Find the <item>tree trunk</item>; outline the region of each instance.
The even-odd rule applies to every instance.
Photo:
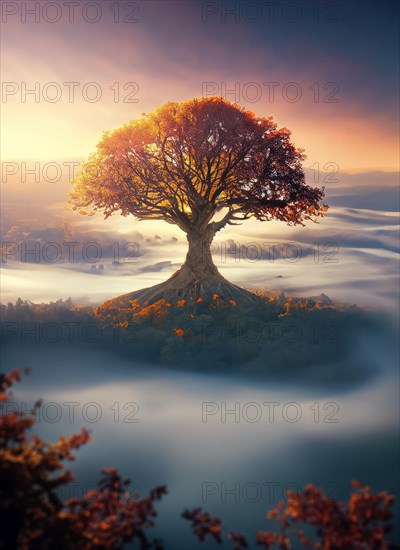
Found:
[[[205,230],[194,231],[187,234],[187,238],[189,247],[185,262],[181,269],[198,281],[203,281],[212,278],[221,277],[212,259],[211,250],[211,244],[215,234],[213,225],[209,225]]]
[[[125,303],[128,309],[132,306],[130,300],[136,300],[142,305],[149,305],[163,298],[168,302],[173,303],[182,299],[195,302],[200,298],[206,301],[212,301],[215,294],[226,300],[232,300],[236,302],[259,303],[260,299],[254,294],[227,281],[219,272],[212,259],[210,247],[215,234],[219,227],[214,223],[210,223],[204,228],[198,228],[187,233],[187,238],[189,246],[185,262],[180,269],[176,272],[165,282],[118,297],[118,307]]]

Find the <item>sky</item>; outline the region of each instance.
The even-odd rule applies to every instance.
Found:
[[[273,116],[279,126],[291,128],[294,144],[306,150],[305,172],[310,185],[324,185],[330,210],[319,226],[291,229],[278,222],[262,223],[251,221],[238,228],[227,228],[217,237],[229,247],[233,241],[245,247],[255,240],[264,250],[258,262],[219,260],[219,269],[234,282],[250,288],[270,287],[305,295],[325,291],[335,299],[391,307],[396,294],[398,207],[398,72],[399,10],[397,1],[332,1],[165,1],[105,2],[2,2],[1,77],[2,241],[15,243],[73,239],[98,241],[107,251],[99,261],[106,267],[100,275],[89,262],[79,261],[73,264],[18,262],[18,255],[2,258],[3,300],[73,297],[88,304],[164,280],[180,266],[188,247],[184,234],[177,228],[161,222],[141,222],[116,216],[104,221],[98,215],[91,219],[64,211],[71,178],[80,163],[93,151],[104,133],[171,101],[179,101],[200,96],[221,95],[262,116]],[[274,264],[266,259],[266,243],[270,240],[295,241],[307,252],[301,263],[291,263],[278,258]],[[132,241],[140,246],[140,262],[112,271],[110,246],[117,241],[122,245]],[[314,262],[310,246],[338,245],[339,263]]]
[[[325,1],[273,2],[166,1],[112,2],[107,0],[70,6],[68,2],[2,2],[2,160],[38,159],[44,160],[85,158],[95,147],[103,132],[118,126],[169,101],[177,101],[208,94],[223,95],[261,115],[274,116],[278,125],[291,128],[295,143],[306,150],[309,164],[335,162],[343,171],[394,170],[398,163],[398,78],[396,74],[398,35],[398,3],[394,1]]]

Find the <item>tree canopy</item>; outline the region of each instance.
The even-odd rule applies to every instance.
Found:
[[[212,97],[194,99],[178,103],[170,102],[153,112],[130,122],[117,130],[106,132],[84,168],[74,181],[75,187],[69,198],[74,208],[85,214],[102,211],[106,218],[116,211],[125,216],[132,214],[141,220],[155,219],[178,225],[186,233],[204,230],[211,221],[215,232],[228,224],[254,217],[262,221],[277,219],[294,225],[323,216],[328,207],[321,203],[325,191],[306,185],[301,162],[305,159],[303,150],[297,149],[290,140],[290,130],[278,127],[271,117],[260,117],[222,98]],[[214,218],[220,211],[221,217]]]

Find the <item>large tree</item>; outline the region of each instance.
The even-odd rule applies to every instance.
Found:
[[[226,226],[254,217],[262,221],[275,219],[294,225],[323,216],[328,206],[321,204],[324,194],[323,190],[306,186],[302,163],[305,157],[302,150],[296,148],[290,140],[290,131],[285,128],[278,129],[271,117],[263,118],[220,97],[194,99],[178,103],[170,102],[150,114],[145,115],[112,132],[106,132],[86,167],[74,181],[75,188],[69,199],[74,208],[88,215],[102,210],[106,218],[116,211],[125,216],[131,214],[142,220],[162,220],[178,226],[186,233],[189,247],[185,263],[167,282],[142,292],[141,297],[151,302],[173,291],[183,298],[206,296],[217,291],[229,297],[245,296],[246,292],[227,282],[219,273],[212,260],[210,246],[216,232]]]

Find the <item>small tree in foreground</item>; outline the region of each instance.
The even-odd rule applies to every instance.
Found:
[[[42,405],[39,401],[35,404],[33,413],[26,415],[12,407],[8,390],[13,383],[20,380],[21,372],[15,369],[8,374],[0,374],[0,510],[2,522],[0,533],[0,548],[27,550],[50,550],[56,548],[60,550],[109,550],[123,548],[126,543],[137,542],[141,549],[162,548],[157,541],[149,542],[145,530],[154,525],[153,517],[157,515],[153,503],[166,493],[166,487],[156,487],[147,498],[131,497],[127,490],[130,480],[123,480],[115,468],[102,468],[104,476],[98,483],[98,489],[89,491],[81,498],[74,498],[63,502],[59,497],[59,489],[74,480],[69,470],[65,470],[63,462],[76,459],[72,453],[90,440],[88,432],[84,429],[80,434],[60,438],[57,442],[49,444],[36,436],[28,437],[27,430],[35,424],[35,412]]]
[[[357,481],[352,481],[352,492],[349,502],[339,502],[324,495],[320,489],[311,484],[307,485],[303,491],[299,493],[288,491],[286,505],[283,501],[274,509],[267,513],[267,519],[279,521],[281,532],[257,531],[256,544],[266,550],[278,549],[289,550],[300,547],[316,550],[395,550],[399,547],[386,541],[386,535],[392,528],[386,523],[394,516],[390,510],[395,498],[384,491],[373,495],[369,486],[363,486]],[[212,518],[200,508],[184,511],[183,517],[191,522],[194,534],[203,542],[208,536],[218,542],[222,542],[222,526],[219,518]],[[231,532],[227,537],[233,541],[235,550],[241,550],[249,546],[244,534]],[[296,528],[297,524],[314,528],[315,535],[306,535],[303,529]]]
[[[162,220],[176,225],[186,233],[189,248],[184,265],[169,281],[133,298],[154,301],[174,293],[185,299],[209,298],[216,292],[227,298],[244,298],[254,300],[254,296],[239,289],[222,278],[212,261],[210,246],[215,234],[224,227],[253,217],[261,221],[280,220],[292,225],[302,224],[306,220],[316,221],[328,208],[321,202],[324,196],[323,190],[306,185],[301,163],[305,157],[302,150],[296,148],[290,140],[290,131],[285,128],[278,129],[272,118],[260,117],[222,98],[212,97],[167,104],[157,110],[114,131],[105,133],[86,167],[75,180],[75,189],[70,195],[70,203],[83,214],[92,214],[99,210],[107,217],[116,211],[125,216],[132,214],[140,220]]]
[[[83,497],[62,501],[56,491],[73,480],[70,472],[64,469],[64,460],[75,460],[72,452],[91,439],[84,429],[81,434],[59,439],[56,443],[48,444],[36,436],[28,437],[27,430],[35,424],[35,414],[24,415],[11,407],[9,388],[20,379],[20,371],[15,370],[7,374],[0,374],[0,511],[3,526],[0,532],[0,549],[44,550],[56,548],[60,550],[117,550],[132,543],[143,550],[147,549],[162,550],[162,541],[149,541],[145,530],[154,525],[155,510],[154,503],[167,493],[166,486],[155,487],[147,498],[131,497],[127,490],[130,480],[123,480],[115,468],[101,469],[105,477],[98,483],[98,489],[87,492]],[[255,543],[267,550],[291,550],[290,536],[304,547],[316,550],[386,550],[398,548],[384,540],[390,527],[387,523],[392,517],[391,508],[394,498],[385,492],[373,494],[368,487],[363,487],[357,482],[353,482],[353,491],[349,502],[338,502],[325,496],[319,488],[309,485],[300,493],[289,492],[287,504],[282,503],[266,515],[280,523],[280,532],[258,531]],[[201,542],[211,539],[221,544],[223,528],[220,518],[212,517],[200,508],[183,511],[182,517],[191,522],[194,534]],[[229,533],[228,537],[236,550],[250,547],[242,533]],[[293,528],[299,522],[316,528],[316,540],[312,540],[301,530]],[[41,406],[36,402],[35,409]]]

